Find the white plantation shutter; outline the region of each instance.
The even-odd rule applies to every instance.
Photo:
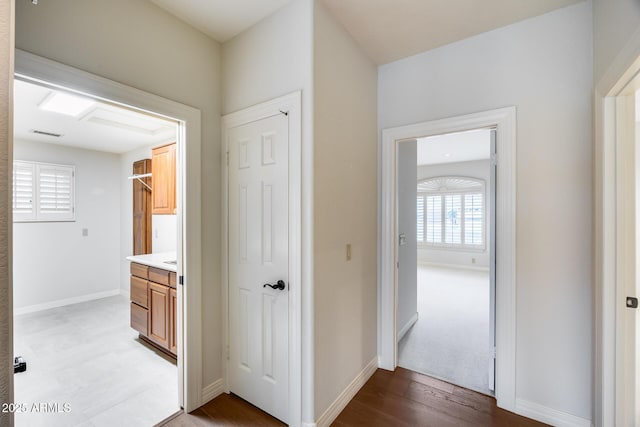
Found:
[[[449,244],[461,244],[462,226],[461,214],[462,204],[462,197],[459,193],[454,195],[444,195],[445,205],[445,242]]]
[[[442,203],[441,196],[426,196],[426,237],[425,241],[429,243],[442,243]]]
[[[47,220],[67,220],[74,219],[73,192],[73,184],[74,172],[73,167],[68,166],[48,165],[41,164],[37,166],[38,176],[38,219]]]
[[[34,183],[35,179],[35,166],[33,163],[19,162],[14,162],[12,187],[13,191],[12,203],[13,215],[15,221],[31,220],[35,219],[35,211],[34,207],[35,189]]]
[[[465,248],[484,249],[485,206],[484,201],[484,182],[475,178],[455,177],[449,177],[445,176],[418,181],[417,192],[417,241],[423,245]]]
[[[424,242],[424,226],[425,222],[424,213],[425,215],[424,208],[424,197],[418,194],[417,199],[417,242]]]
[[[14,162],[14,220],[19,221],[75,221],[75,207],[74,190],[75,168],[71,166],[28,162]],[[32,171],[29,179],[27,170]],[[30,203],[26,203],[29,196]]]
[[[474,193],[472,194],[465,194],[464,201],[465,244],[470,245],[483,245],[484,212],[483,195],[482,193]]]

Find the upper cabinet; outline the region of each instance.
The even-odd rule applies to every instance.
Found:
[[[176,143],[169,144],[152,149],[153,185],[152,197],[153,203],[152,214],[176,214]]]

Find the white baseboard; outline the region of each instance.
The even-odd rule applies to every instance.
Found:
[[[130,290],[128,289],[122,289],[121,287],[120,292],[120,294],[126,298],[128,300],[130,300]]]
[[[315,423],[309,423],[303,422],[301,425],[301,427],[317,427],[317,424]]]
[[[489,267],[478,266],[459,264],[452,264],[440,263],[424,261],[419,261],[418,264],[420,266],[427,266],[440,267],[457,269],[461,269],[478,271],[482,271],[489,272]]]
[[[516,399],[516,406],[514,412],[520,415],[558,427],[591,427],[592,425],[591,420],[583,418],[573,415],[532,402],[521,399]]]
[[[353,380],[342,392],[318,419],[315,424],[318,427],[329,427],[333,422],[344,409],[357,393],[360,389],[369,379],[375,372],[378,366],[378,358],[377,356],[367,364],[367,365]]]
[[[222,378],[206,386],[202,390],[202,405],[203,405],[212,400],[220,395],[224,392],[224,386],[223,388],[224,383]]]
[[[397,342],[400,342],[404,336],[408,331],[418,320],[419,315],[417,311],[402,328],[398,333],[397,336]]]
[[[122,291],[119,289],[84,295],[76,297],[53,301],[45,303],[22,307],[18,308],[14,308],[14,315],[19,315],[42,311],[50,309],[74,304],[120,295]]]

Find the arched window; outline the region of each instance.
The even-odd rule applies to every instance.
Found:
[[[417,240],[420,245],[483,249],[485,245],[485,184],[483,180],[473,178],[452,176],[445,176],[422,180],[417,183]]]

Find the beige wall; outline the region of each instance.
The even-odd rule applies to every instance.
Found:
[[[634,33],[640,30],[640,2],[636,0],[593,0],[593,28],[594,50],[594,83],[598,83],[614,60],[631,38]]]
[[[590,2],[584,2],[380,67],[379,72],[379,129],[455,116],[514,105],[517,109],[516,297],[516,397],[520,403],[532,403],[577,417],[583,422],[591,419],[592,355],[592,199],[593,195],[592,138],[592,19]]]
[[[220,254],[220,126],[220,46],[209,38],[151,3],[143,0],[58,0],[42,1],[36,6],[27,1],[18,2],[16,12],[16,47],[27,51],[199,109],[202,113],[202,186],[203,332],[203,387],[221,378]]]
[[[13,135],[12,99],[13,81],[13,29],[14,0],[0,2],[0,198],[5,201],[2,206],[10,206],[10,179],[12,167],[12,154],[11,150]],[[0,278],[0,361],[0,402],[13,402],[13,369],[11,361],[13,357],[12,323],[13,317],[12,298],[12,253],[11,249],[12,229],[11,211],[4,207],[0,212]],[[13,418],[11,413],[0,411],[0,426],[11,425]]]
[[[320,1],[316,1],[314,19],[314,228],[315,272],[314,276],[315,298],[315,412],[317,420],[332,402],[377,354],[376,338],[377,334],[377,214],[377,131],[376,127],[377,91],[377,69],[347,33],[328,13]],[[346,261],[346,243],[352,244],[352,260]]]

